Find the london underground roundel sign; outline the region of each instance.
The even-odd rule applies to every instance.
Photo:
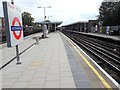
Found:
[[[7,46],[10,47],[20,44],[22,41],[23,43],[23,32],[22,23],[22,19],[21,10],[16,6],[8,2],[3,2],[3,6],[5,21],[5,26],[6,32]]]
[[[12,22],[11,30],[13,33],[14,37],[18,40],[21,38],[22,32],[22,27],[20,22],[18,18],[16,17],[15,17]],[[15,26],[15,23],[18,23],[19,26]],[[18,36],[15,31],[19,31],[19,32]]]

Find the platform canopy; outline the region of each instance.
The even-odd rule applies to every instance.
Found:
[[[64,22],[60,21],[57,21],[53,22],[47,21],[49,22],[37,22],[35,23],[41,25],[46,24],[49,30],[52,32],[56,31],[57,27]]]

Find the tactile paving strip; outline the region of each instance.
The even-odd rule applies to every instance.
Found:
[[[85,73],[82,67],[83,66],[81,66],[77,63],[77,59],[74,54],[70,47],[71,46],[67,44],[69,43],[63,38],[62,38],[64,42],[64,44],[67,54],[70,65],[72,72],[75,83],[77,88],[91,88],[90,83],[89,79],[88,81],[87,78],[85,77]]]

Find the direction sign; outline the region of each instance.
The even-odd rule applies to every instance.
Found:
[[[6,40],[7,38],[7,46],[10,47],[15,46],[19,44],[23,41],[23,32],[22,21],[21,10],[16,6],[8,2],[3,2],[3,6],[5,21],[5,22],[6,38],[7,36]]]

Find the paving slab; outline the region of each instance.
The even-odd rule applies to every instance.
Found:
[[[59,33],[58,32],[54,33],[50,33],[49,38],[39,40],[39,44],[35,44],[31,47],[25,52],[21,55],[20,54],[20,59],[22,62],[22,64],[20,65],[16,65],[16,60],[15,60],[9,64],[9,65],[2,69],[3,74],[2,72],[3,85],[2,83],[3,88],[58,88],[67,87],[71,86],[71,88],[75,87],[75,85],[72,74],[66,51],[63,42]],[[25,42],[20,46],[21,50],[20,51],[28,45],[30,45],[29,46],[35,42],[32,38],[32,37],[27,38],[29,39],[25,39]],[[7,53],[8,51],[12,52],[11,57],[4,56],[2,59],[10,59],[15,56],[14,53],[14,48],[5,48],[6,47],[2,48],[4,53]],[[10,55],[10,54],[6,54],[9,55]]]

